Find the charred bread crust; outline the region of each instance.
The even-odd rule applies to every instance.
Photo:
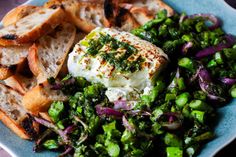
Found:
[[[30,138],[30,137],[27,133],[23,128],[24,127],[22,127],[13,120],[2,111],[0,109],[0,119],[3,123],[4,124],[12,131],[21,138],[24,139],[25,139],[29,140]]]
[[[36,6],[26,5],[22,5],[20,6],[19,6],[11,10],[3,17],[2,22],[3,26],[5,27],[12,24],[16,23],[17,21],[34,12],[40,9],[42,7]]]
[[[0,65],[0,80],[4,80],[13,75],[15,70],[16,70],[16,66],[15,65],[11,66],[6,66]]]
[[[0,29],[0,32],[1,33],[0,40],[0,45],[5,46],[17,45],[21,45],[27,43],[33,42],[39,38],[40,37],[48,33],[52,30],[62,22],[64,18],[64,10],[60,8],[56,8],[55,10],[56,10],[55,14],[50,17],[47,21],[44,21],[36,28],[29,30],[29,32],[20,36],[14,33],[3,33],[5,31],[3,27],[2,31],[2,34]],[[26,17],[21,19],[14,24],[10,25],[8,27],[4,27],[7,28],[11,27],[13,29],[17,30],[19,26],[18,25],[17,26],[18,22],[23,21],[27,17],[29,17],[30,16],[26,16]],[[45,10],[39,10],[39,11],[32,14],[30,15],[32,16],[37,13],[42,14],[46,13],[43,11]]]

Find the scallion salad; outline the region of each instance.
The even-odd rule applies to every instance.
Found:
[[[143,95],[135,106],[127,105],[126,101],[117,101],[113,103],[109,102],[105,94],[106,89],[103,85],[91,83],[80,77],[75,78],[69,75],[60,81],[51,78],[48,80],[53,90],[61,90],[70,97],[68,102],[55,102],[51,104],[48,113],[53,122],[34,116],[34,120],[43,126],[41,136],[37,139],[34,150],[39,151],[46,149],[64,151],[60,156],[72,155],[75,157],[120,157],[165,156],[169,157],[196,156],[203,145],[214,137],[214,123],[217,119],[217,115],[216,111],[218,107],[227,104],[232,98],[236,98],[236,51],[235,38],[231,35],[225,33],[220,27],[220,22],[215,16],[208,14],[198,14],[190,16],[183,14],[177,14],[168,18],[165,10],[157,14],[155,19],[147,23],[141,27],[132,31],[133,34],[156,45],[164,50],[170,58],[170,62],[162,74],[160,74],[153,89],[149,95]]]

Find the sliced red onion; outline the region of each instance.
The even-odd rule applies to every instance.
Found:
[[[206,20],[208,20],[212,22],[213,24],[214,25],[207,27],[211,30],[218,28],[221,24],[219,19],[215,16],[211,14],[207,14],[202,13],[198,14],[190,15],[188,18],[202,17],[203,18]]]
[[[98,105],[94,108],[96,108],[96,113],[100,116],[104,116],[102,115],[109,116],[122,117],[123,115],[124,114],[120,112],[111,108],[107,107],[103,107],[100,105]]]
[[[215,46],[212,46],[204,49],[196,53],[195,57],[198,59],[204,58],[204,57],[215,54],[218,51],[220,51],[224,49],[224,48],[228,48],[234,45],[232,44],[235,44],[235,38],[231,35],[226,35],[225,37],[226,43],[223,43],[223,42]]]
[[[72,85],[76,83],[76,79],[74,78],[70,78],[70,79],[62,81],[58,82],[60,81],[56,81],[55,83],[51,84],[51,89],[54,90],[61,90],[64,86],[68,86]]]
[[[39,138],[35,141],[35,146],[34,144],[33,151],[36,152],[37,152],[41,149],[42,143],[45,139],[47,137],[52,133],[52,130],[48,129],[42,133]]]
[[[220,81],[225,84],[231,86],[235,84],[236,83],[236,79],[234,78],[221,78]]]
[[[188,17],[184,14],[181,14],[179,21],[179,23],[181,23]]]
[[[200,68],[199,75],[199,84],[202,91],[207,94],[208,98],[212,100],[220,101],[223,102],[221,101],[226,101],[225,98],[224,98],[220,96],[215,92],[214,91],[216,87],[212,81],[210,75],[206,69],[202,68],[201,70]]]
[[[69,148],[65,148],[67,149],[57,157],[64,157],[68,156],[68,155],[73,149],[73,147],[67,147]]]
[[[135,127],[131,124],[129,123],[125,116],[123,116],[122,119],[123,126],[129,131],[134,132],[135,131]]]
[[[199,78],[201,81],[210,82],[212,81],[209,73],[206,69],[202,68],[199,70]]]
[[[198,78],[201,67],[199,66],[194,75],[189,79],[189,83],[192,83],[193,82]]]
[[[168,130],[176,130],[180,128],[182,126],[183,118],[181,114],[173,112],[167,112],[169,113],[164,113],[158,118],[158,122],[160,123],[162,127],[166,128]]]
[[[83,122],[79,117],[75,116],[74,115],[74,119],[81,124],[84,128],[84,130],[87,130],[88,126],[88,125]]]
[[[67,135],[60,129],[55,125],[52,123],[48,121],[41,118],[35,117],[34,116],[34,120],[38,123],[45,126],[46,127],[53,130],[55,132],[62,137],[63,141],[65,144],[69,144],[70,142],[70,141]]]
[[[169,90],[175,88],[176,86],[175,78],[180,78],[180,71],[178,67],[174,78],[170,84],[167,88]]]
[[[121,110],[119,109],[124,110],[131,110],[133,106],[128,104],[126,100],[117,100],[119,101],[115,101],[114,104],[114,109],[117,110]]]
[[[188,50],[193,46],[193,43],[192,42],[188,42],[184,44],[182,48],[182,52],[183,54],[187,54]]]
[[[71,125],[69,126],[63,131],[65,135],[67,135],[71,133],[75,130],[75,125]]]
[[[143,116],[151,116],[151,113],[147,111],[136,110],[132,110],[128,113],[134,116],[138,115]]]

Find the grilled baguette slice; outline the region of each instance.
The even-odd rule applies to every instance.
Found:
[[[26,112],[22,106],[21,105],[22,99],[22,95],[6,86],[2,84],[0,84],[0,120],[9,128],[16,134],[20,137],[24,139],[29,139],[30,137],[21,125],[23,120],[26,118]]]
[[[30,77],[30,78],[22,76],[21,74],[16,74],[10,77],[5,80],[4,81],[5,84],[15,90],[22,94],[24,94],[31,89],[37,85],[37,81],[35,77]]]
[[[5,27],[15,23],[21,19],[33,13],[34,12],[38,11],[41,7],[37,6],[26,5],[22,5],[20,6],[19,6],[11,10],[3,17],[2,22],[3,26]]]
[[[75,37],[76,32],[76,28],[72,25],[68,23],[63,23],[56,28],[54,32],[39,39],[38,43],[34,44],[30,49],[28,57],[28,61],[30,69],[37,78],[38,84],[44,82],[49,78],[52,77],[56,78],[61,69],[64,62],[70,49],[73,44]]]
[[[66,101],[67,99],[67,98],[61,91],[53,90],[50,87],[47,83],[47,82],[40,84],[35,87],[29,91],[24,95],[22,103],[25,109],[29,112],[35,115],[37,115],[41,112],[47,112],[48,109],[52,102],[57,101]]]
[[[155,18],[156,13],[157,13],[161,10],[166,10],[168,16],[172,16],[174,14],[174,10],[169,6],[166,4],[161,0],[133,0],[129,3],[131,4],[130,11],[133,16],[140,25],[143,25],[149,21]]]
[[[51,31],[57,26],[61,23],[64,18],[64,10],[59,7],[58,7],[54,9],[46,8],[39,9],[38,11],[31,14],[21,19],[15,23],[1,29],[0,32],[0,45],[5,46],[16,45],[20,45],[26,43],[32,42],[36,40],[40,37],[46,34]]]
[[[9,77],[14,74],[15,71],[20,71],[22,66],[23,66],[26,60],[26,58],[28,54],[28,52],[30,45],[25,45],[23,46],[16,46],[4,47],[0,46],[0,80],[3,80]]]
[[[87,33],[88,33],[92,30],[98,26],[101,27],[107,27],[110,25],[105,17],[103,7],[103,1],[90,1],[70,0],[52,0],[45,4],[45,7],[51,8],[53,7],[62,5],[65,10],[67,16],[69,20],[70,21],[76,25],[79,29]]]

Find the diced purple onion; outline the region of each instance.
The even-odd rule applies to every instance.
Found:
[[[188,42],[184,44],[182,48],[182,53],[185,54],[187,53],[189,49],[193,46],[193,43],[192,42]]]
[[[96,113],[100,116],[104,116],[102,115],[109,116],[122,117],[123,115],[124,114],[120,112],[111,108],[107,107],[103,107],[100,105],[98,105],[94,108],[96,108]]]
[[[203,18],[206,20],[208,20],[212,22],[213,24],[214,25],[207,27],[211,30],[213,30],[217,28],[221,25],[220,20],[215,16],[211,14],[207,14],[202,13],[198,14],[190,15],[188,18],[202,17]]]
[[[117,110],[131,110],[132,108],[132,106],[127,104],[127,101],[125,100],[117,100],[119,101],[115,101],[114,104],[114,109]]]
[[[129,123],[125,116],[123,116],[122,119],[123,126],[129,131],[134,132],[135,130],[134,126]]]
[[[218,51],[220,51],[224,49],[224,48],[228,48],[234,45],[235,43],[235,38],[231,35],[226,35],[225,37],[226,43],[222,43],[224,42],[217,44],[219,45],[209,47],[202,50],[196,53],[195,57],[198,59],[204,58],[204,57],[215,54]]]
[[[231,86],[235,84],[236,83],[236,79],[234,78],[221,78],[220,81],[225,84]]]
[[[182,122],[183,118],[179,113],[171,112],[167,112],[169,113],[164,113],[158,118],[158,122],[160,123],[162,127],[166,128],[168,130],[175,130],[179,129],[182,125]]]

